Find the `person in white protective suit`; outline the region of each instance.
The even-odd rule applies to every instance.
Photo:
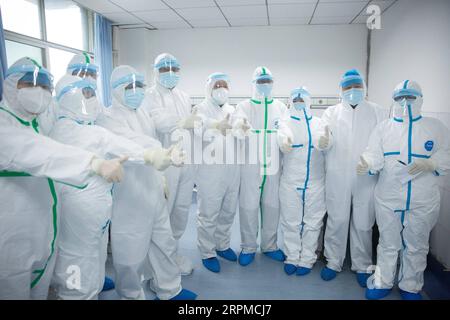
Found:
[[[77,76],[92,82],[96,85],[99,71],[99,68],[97,64],[95,64],[93,59],[87,52],[83,52],[73,56],[69,63],[67,67],[66,74],[71,75]],[[58,117],[57,112],[57,102],[53,98],[45,112],[39,115],[38,120],[40,124],[41,129],[41,133],[42,133],[48,136],[52,128]]]
[[[159,299],[195,299],[196,295],[188,290],[181,288],[181,278],[179,269],[175,261],[176,243],[172,235],[166,201],[168,194],[164,177],[160,171],[165,169],[171,165],[179,166],[183,164],[184,156],[178,145],[173,145],[168,149],[162,148],[160,142],[155,139],[155,130],[153,120],[144,109],[140,107],[144,98],[145,88],[144,77],[137,73],[131,66],[119,66],[112,71],[111,82],[113,101],[112,106],[105,109],[96,122],[116,134],[131,140],[143,147],[150,150],[144,154],[146,161],[152,163],[154,167],[138,166],[126,168],[126,177],[122,183],[113,188],[113,209],[111,227],[111,238],[113,262],[115,272],[116,290],[123,299],[140,299],[144,298],[142,279],[151,280],[150,286]]]
[[[290,95],[290,117],[289,126],[293,134],[293,140],[292,149],[283,155],[283,165],[280,180],[279,194],[280,200],[280,222],[283,235],[283,248],[286,255],[284,270],[288,275],[295,273],[300,276],[308,274],[311,270],[317,259],[316,251],[318,247],[318,241],[326,211],[325,200],[325,169],[324,156],[322,150],[329,148],[330,143],[328,127],[324,126],[321,119],[311,115],[311,95],[304,86],[293,90]]]
[[[147,90],[143,106],[150,114],[154,120],[157,135],[164,148],[183,137],[183,147],[187,154],[187,164],[181,168],[171,167],[165,171],[169,189],[171,190],[168,201],[168,209],[170,216],[170,222],[174,238],[177,242],[177,251],[176,260],[182,275],[189,275],[193,270],[192,262],[186,257],[180,254],[179,240],[186,230],[190,205],[192,201],[192,194],[194,183],[194,169],[191,158],[193,146],[193,129],[201,124],[201,119],[194,113],[192,114],[190,97],[183,91],[177,87],[180,76],[180,65],[175,57],[165,52],[157,56],[154,62],[154,76],[155,84]]]
[[[62,299],[96,299],[104,284],[105,266],[107,251],[108,233],[112,210],[112,184],[94,176],[88,182],[86,187],[81,189],[62,184],[57,184],[57,192],[61,205],[61,218],[60,235],[58,241],[58,251],[54,277],[56,281],[58,297]],[[62,143],[79,147],[97,154],[105,158],[126,157],[130,163],[153,165],[145,156],[151,153],[132,141],[114,134],[102,127],[98,126],[95,122],[102,108],[96,96],[96,86],[94,82],[71,75],[65,75],[58,83],[56,87],[56,94],[58,119],[50,133],[50,137]],[[77,271],[80,277],[78,284],[68,285],[73,275],[71,271],[72,266],[78,266]]]
[[[58,199],[55,190],[55,180],[76,186],[84,186],[94,173],[111,182],[119,182],[124,174],[119,160],[104,160],[93,153],[71,146],[64,145],[40,134],[39,124],[36,118],[47,108],[51,100],[52,84],[52,75],[31,58],[21,58],[8,69],[4,83],[3,99],[0,105],[0,187],[2,191],[0,197],[1,208],[0,219],[0,299],[46,299],[54,267],[57,232],[59,217]]]
[[[198,192],[198,213],[197,217],[198,247],[201,253],[203,265],[212,272],[220,272],[220,265],[217,255],[229,261],[238,261],[235,253],[230,247],[231,229],[237,208],[239,188],[239,167],[235,161],[235,150],[236,140],[232,133],[231,123],[235,108],[228,104],[230,78],[225,73],[212,73],[207,79],[205,99],[198,105],[194,107],[202,119],[202,126],[199,139],[204,151],[202,163],[198,167],[196,174],[196,181]],[[231,160],[229,164],[226,159]]]
[[[287,107],[281,102],[272,98],[273,77],[270,71],[265,67],[257,67],[253,74],[253,93],[251,99],[240,102],[236,108],[236,115],[232,125],[238,138],[246,138],[241,145],[242,149],[240,153],[245,159],[239,160],[243,163],[241,167],[239,209],[241,236],[241,246],[242,250],[239,256],[239,263],[243,266],[249,265],[254,259],[257,248],[257,239],[260,228],[261,236],[261,251],[268,257],[278,261],[284,261],[284,253],[277,247],[277,232],[279,220],[279,201],[278,192],[280,172],[280,149],[286,151],[290,149],[292,144],[292,133],[288,126],[289,114]]]
[[[336,105],[328,107],[322,116],[322,120],[328,125],[333,139],[333,144],[326,154],[326,195],[327,219],[324,237],[324,254],[327,260],[327,265],[321,270],[321,278],[326,281],[333,280],[342,269],[347,247],[347,241],[350,227],[350,242],[351,270],[356,272],[356,277],[359,284],[364,288],[372,265],[372,231],[375,221],[375,216],[373,200],[373,192],[377,180],[377,176],[357,176],[355,169],[360,155],[366,147],[372,130],[388,115],[380,106],[366,100],[366,90],[364,80],[357,70],[352,69],[346,72],[343,76],[340,83],[342,102]]]
[[[377,264],[374,275],[370,277],[367,283],[366,295],[367,299],[381,299],[391,292],[395,280],[398,259],[400,259],[400,267],[398,273],[398,285],[403,299],[412,300],[422,299],[420,292],[424,283],[424,271],[426,267],[430,233],[437,221],[439,215],[440,199],[438,176],[447,174],[450,169],[449,131],[442,122],[435,118],[423,117],[421,113],[423,98],[421,87],[415,81],[405,80],[398,84],[393,92],[394,108],[394,117],[384,121],[377,126],[371,135],[367,149],[362,155],[357,167],[358,175],[379,174],[379,179],[375,189],[376,222],[380,231],[380,239],[377,250]]]

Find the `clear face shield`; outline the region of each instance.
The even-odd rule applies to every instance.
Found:
[[[410,117],[414,118],[421,114],[420,113],[422,94],[416,90],[410,88],[408,89],[400,89],[395,91],[393,95],[394,105],[394,117],[397,118],[409,119]]]
[[[302,89],[296,89],[291,92],[290,99],[291,104],[294,108],[294,109],[298,111],[302,111],[306,109],[307,104],[307,100],[310,100],[310,96],[308,92],[306,90]]]
[[[69,74],[88,80],[93,80],[91,81],[96,82],[98,77],[98,66],[93,64],[73,64],[68,67]]]
[[[222,106],[226,103],[228,102],[229,96],[229,79],[227,75],[223,74],[214,74],[208,81],[212,82],[211,89],[211,97],[216,104],[220,106]]]
[[[267,74],[263,74],[258,77],[254,80],[253,81],[255,85],[256,91],[259,95],[265,97],[269,97],[272,95],[273,83],[273,78],[271,75]]]
[[[159,73],[157,78],[159,83],[163,86],[169,89],[173,88],[178,84],[180,77],[180,65],[176,60],[172,59],[163,59],[155,65],[155,69]]]
[[[96,85],[89,81],[85,79],[73,83],[63,88],[56,98],[62,108],[75,115],[76,120],[89,121],[95,121],[101,109],[96,96]]]
[[[140,107],[145,96],[145,91],[146,85],[144,80],[144,76],[139,74],[130,74],[115,81],[112,85],[113,89],[119,88],[119,86],[123,86],[123,92],[122,101],[124,105],[130,108],[135,110]]]
[[[19,74],[24,74],[17,82],[17,100],[21,107],[28,113],[35,116],[45,111],[51,102],[53,87],[53,76],[46,70],[36,65],[20,65],[11,67],[7,70],[6,77]]]

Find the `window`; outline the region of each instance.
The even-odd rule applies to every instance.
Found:
[[[0,0],[6,43],[6,49],[8,64],[11,65],[21,57],[28,56],[34,59],[50,70],[54,76],[55,84],[65,74],[67,66],[73,55],[85,51],[93,57],[93,13],[77,4],[76,2],[67,0]]]
[[[86,9],[80,7],[71,1],[57,0],[45,0],[45,12],[46,22],[47,40],[56,43],[87,51],[88,49],[88,17]]]
[[[33,59],[37,62],[42,65],[43,61],[43,51],[41,48],[28,45],[8,40],[5,40],[7,59],[9,68],[14,62],[23,57],[27,56]]]
[[[2,17],[4,29],[36,38],[41,38],[41,28],[40,5],[39,0],[0,0],[0,4],[2,11]]]

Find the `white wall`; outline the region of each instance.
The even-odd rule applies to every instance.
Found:
[[[120,30],[118,44],[120,64],[131,64],[150,77],[153,60],[160,52],[169,52],[175,55],[182,65],[182,80],[179,86],[192,95],[203,95],[206,77],[212,72],[221,71],[229,74],[232,82],[232,96],[249,95],[251,91],[251,78],[253,70],[259,65],[265,65],[271,70],[276,80],[274,91],[275,95],[286,95],[294,87],[302,84],[307,85],[314,95],[337,95],[339,78],[344,71],[354,67],[365,73],[366,59],[366,44],[367,30],[364,25],[344,25],[338,26],[256,27],[148,31],[138,30]]]
[[[429,1],[417,0],[399,0],[382,17],[382,30],[375,30],[372,34],[372,46],[370,63],[369,88],[369,95],[371,99],[385,106],[390,105],[392,91],[396,84],[405,79],[417,80],[422,87],[424,95],[424,115],[432,116],[440,119],[450,127],[450,0],[433,0]],[[450,267],[450,250],[448,244],[450,237],[450,177],[441,177],[441,212],[439,221],[433,232],[431,240],[431,251],[446,267]]]

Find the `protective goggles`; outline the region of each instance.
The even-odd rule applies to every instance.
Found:
[[[253,80],[254,83],[261,84],[273,83],[273,77],[271,75],[267,74],[264,74],[257,77],[257,78]]]
[[[56,98],[58,102],[59,102],[64,95],[74,90],[81,89],[82,91],[83,96],[87,99],[91,98],[96,96],[95,89],[96,91],[96,85],[93,83],[83,79],[79,81],[72,83],[69,85],[63,88]]]
[[[27,84],[30,86],[39,86],[48,91],[52,93],[53,87],[53,76],[45,69],[41,68],[37,66],[29,65],[23,66],[17,66],[9,68],[6,73],[6,77],[15,74],[20,74],[24,73],[24,75],[20,78],[18,82],[21,83]]]
[[[86,64],[73,64],[69,65],[67,70],[73,75],[83,78],[88,77],[90,77],[94,79],[97,79],[99,69],[97,65],[88,63]]]
[[[418,97],[422,97],[422,94],[418,91],[414,89],[409,88],[405,89],[401,89],[394,91],[393,96],[394,101],[399,101],[403,99],[411,100],[415,100]]]
[[[169,72],[169,71],[174,72],[179,72],[180,70],[180,65],[177,60],[173,59],[164,59],[160,61],[153,67],[158,70],[159,70],[160,73]]]
[[[306,98],[310,98],[310,93],[303,89],[297,89],[292,91],[290,97],[293,103],[294,102],[304,102]]]
[[[126,89],[131,89],[139,87],[144,88],[145,86],[144,76],[140,74],[130,74],[128,75],[118,79],[111,84],[113,89],[115,89],[121,85],[126,85]]]

